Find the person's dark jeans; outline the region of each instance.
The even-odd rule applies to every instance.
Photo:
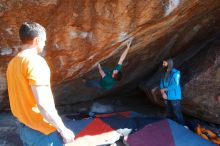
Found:
[[[91,81],[87,81],[86,84],[87,87],[92,87],[98,89],[102,89],[102,86],[100,84],[100,80],[89,80]]]
[[[167,111],[167,117],[174,120],[179,123],[183,125],[185,125],[185,123],[182,112],[181,104],[181,100],[167,100],[165,103]]]

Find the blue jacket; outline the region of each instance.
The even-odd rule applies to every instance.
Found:
[[[166,81],[162,78],[161,77],[160,83],[160,87],[161,89],[166,88],[169,90],[167,91],[166,92],[168,101],[169,100],[181,100],[182,98],[180,83],[180,71],[176,69],[173,68],[171,71],[170,75],[167,81]]]

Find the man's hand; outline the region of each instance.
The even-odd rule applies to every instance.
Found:
[[[74,133],[69,129],[67,128],[65,128],[61,130],[60,133],[63,139],[63,141],[65,144],[73,142],[75,137]]]
[[[163,93],[168,90],[167,88],[163,88],[162,90],[161,88],[161,94],[163,91]]]
[[[160,91],[162,95],[163,99],[167,100],[165,99],[167,99],[167,94],[164,92],[167,91],[167,88],[163,88],[165,89],[161,89]]]
[[[162,95],[163,99],[167,100],[167,96],[166,93],[163,93]]]
[[[102,68],[101,67],[100,63],[98,63],[97,66],[98,69]]]

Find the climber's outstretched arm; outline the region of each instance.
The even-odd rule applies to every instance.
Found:
[[[98,70],[102,78],[104,78],[106,74],[105,73],[102,68],[100,64],[98,64],[97,68],[98,66]]]
[[[129,40],[127,43],[127,48],[126,49],[121,56],[118,63],[119,65],[123,65],[122,64],[127,55],[128,51],[130,48],[131,42],[133,41]]]

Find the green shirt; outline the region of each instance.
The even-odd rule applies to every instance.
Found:
[[[101,79],[100,84],[102,87],[103,88],[107,90],[111,90],[116,83],[116,80],[113,78],[112,77],[113,69],[112,71],[106,72],[104,78]],[[114,69],[115,70],[121,71],[122,69],[122,65],[119,64],[118,63]]]

